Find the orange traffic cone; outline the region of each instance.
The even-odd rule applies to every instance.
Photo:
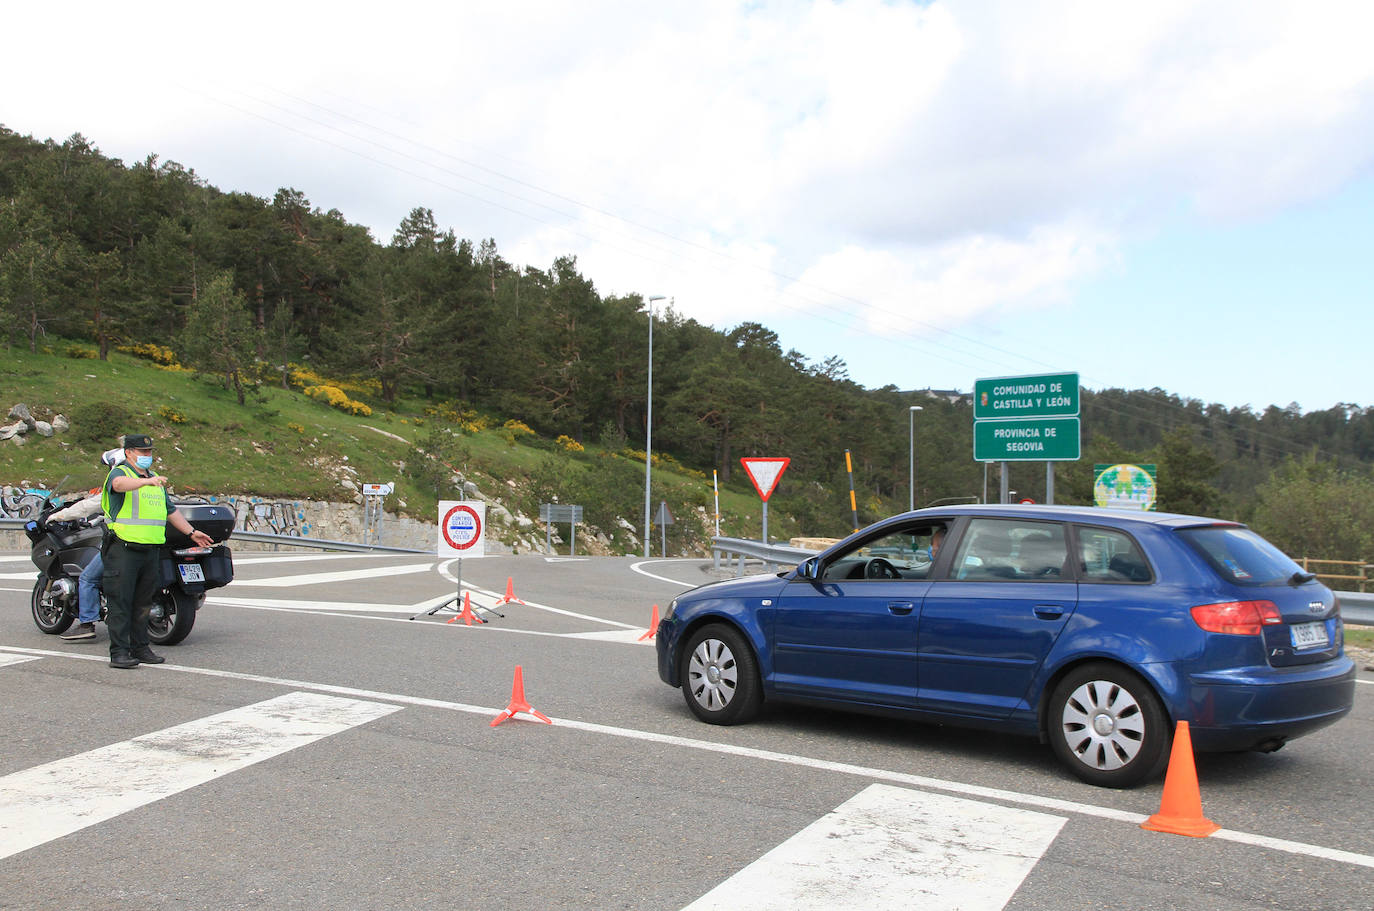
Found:
[[[470,626],[475,622],[482,625],[488,621],[476,615],[472,610],[470,602],[470,592],[464,591],[463,606],[461,613],[446,622],[452,624],[461,619],[464,621],[465,625]]]
[[[496,602],[496,606],[511,603],[527,604],[522,600],[514,596],[513,588],[513,577],[508,577],[508,581],[505,595]]]
[[[659,607],[654,603],[652,612],[651,621],[648,629],[637,641],[653,640],[656,635],[657,626],[659,625]]]
[[[511,699],[509,706],[490,722],[490,726],[495,727],[519,712],[530,714],[547,723],[552,724],[551,719],[534,709],[527,701],[524,692],[522,670],[521,666],[516,666],[514,676]]]
[[[1160,810],[1141,825],[1144,829],[1194,837],[1205,837],[1219,830],[1220,826],[1203,816],[1201,801],[1188,722],[1178,721],[1163,792]]]

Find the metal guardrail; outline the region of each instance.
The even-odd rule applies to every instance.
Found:
[[[244,541],[276,545],[315,548],[326,550],[349,552],[407,553],[412,554],[433,552],[417,549],[339,541],[296,536],[254,532],[242,532],[236,530],[228,541],[231,545],[235,541]]]
[[[242,531],[235,530],[229,540],[230,545],[236,541],[295,547],[301,547],[332,551],[394,553],[427,553],[431,552],[416,549],[365,544],[288,535]],[[0,531],[12,530],[22,534],[27,519],[0,518]]]
[[[768,567],[792,567],[818,553],[817,551],[780,544],[766,544],[760,541],[715,536],[712,540],[713,567],[720,570],[722,554],[728,563],[733,559],[736,563],[736,575],[742,575],[746,560],[751,559],[763,562]]]
[[[1374,625],[1374,593],[1342,592],[1335,592],[1341,602],[1341,612],[1343,619],[1349,622],[1362,625]]]
[[[722,554],[726,561],[735,563],[735,575],[743,575],[746,560],[751,559],[762,562],[766,567],[792,567],[820,552],[779,544],[767,544],[754,540],[717,537],[712,539],[713,564],[716,569],[720,569]],[[1341,601],[1341,612],[1343,619],[1351,623],[1365,625],[1374,625],[1374,593],[1367,593],[1338,591],[1334,592]]]

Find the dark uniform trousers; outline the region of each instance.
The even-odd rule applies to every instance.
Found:
[[[148,622],[153,596],[158,586],[159,574],[160,547],[155,544],[134,544],[115,537],[111,541],[104,558],[103,588],[107,599],[107,625],[111,654],[134,651],[149,646]]]

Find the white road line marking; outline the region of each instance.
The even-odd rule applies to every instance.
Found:
[[[772,751],[550,716],[555,723],[565,728],[621,738],[735,756],[894,783],[910,787],[1015,804],[1130,824],[1138,827],[1148,816],[1123,810],[881,769]],[[151,667],[150,672],[176,672],[261,683],[364,699],[377,700],[473,714],[492,718],[503,709],[354,688],[184,665],[163,664]],[[1223,829],[1209,837],[1262,846],[1266,848],[1348,864],[1374,868],[1374,856]],[[107,662],[107,657],[0,645],[0,652],[76,660]],[[393,622],[407,622],[388,618],[368,618]]]
[[[651,639],[639,639],[647,629],[642,627],[622,630],[601,631],[561,634],[566,638],[615,642],[634,645],[655,645]]]
[[[244,565],[328,561],[366,558],[379,556],[371,553],[326,553],[316,552],[304,554],[261,554],[260,552],[235,550],[234,566]]]
[[[333,604],[331,609],[267,606],[267,602],[255,601],[244,604],[236,604],[225,602],[226,606],[236,606],[244,609],[307,614],[314,616],[336,617],[362,621],[377,622],[407,623],[411,621],[411,616],[397,617],[382,617],[359,613],[355,614],[342,612],[348,605]],[[462,623],[450,624],[445,622],[423,623],[421,625],[445,629],[484,630],[493,633],[501,633],[558,638],[568,638],[571,634],[503,627],[497,624],[483,624],[469,627]],[[207,603],[222,603],[212,597],[207,599]],[[298,602],[280,602],[278,603],[294,605]],[[408,610],[407,613],[422,613],[422,611]],[[434,618],[438,619],[441,615],[436,614]]]
[[[310,613],[325,613],[347,611],[363,611],[412,615],[425,609],[412,606],[391,604],[337,601],[315,601],[255,598],[241,598],[210,595],[206,601],[219,605],[249,609],[278,608]]]
[[[249,587],[292,587],[369,579],[382,579],[397,575],[428,572],[435,568],[433,562],[413,564],[399,566],[292,575],[260,580],[235,580],[239,585]]]
[[[398,711],[398,706],[298,691],[242,708],[224,712],[18,772],[0,778],[0,860],[315,741]]]
[[[683,911],[828,911],[835,908],[862,908],[866,911],[955,911],[959,909],[1000,910],[1011,898],[1067,820],[1061,816],[874,783],[687,906]]]
[[[214,595],[208,595],[207,602],[246,609],[268,609],[291,610],[329,615],[349,616],[337,612],[360,611],[413,615],[420,614],[451,599],[451,595],[433,598],[415,605],[404,605],[335,601],[313,601],[286,599],[239,598]],[[622,628],[626,633],[642,629],[629,624],[529,602],[526,606],[579,619]],[[493,593],[470,589],[474,608],[495,606],[500,597]],[[598,638],[599,633],[548,633],[548,635],[590,638]],[[606,638],[615,641],[615,635],[607,634]],[[509,610],[511,606],[504,606],[502,611]]]
[[[0,653],[0,667],[10,666],[27,662],[27,661],[38,660],[38,656],[10,654],[6,653]]]
[[[641,568],[653,563],[672,563],[695,562],[699,561],[661,559],[656,560],[645,560],[632,564],[630,568],[634,572],[656,580],[673,584],[685,589],[697,587],[692,583],[687,583],[654,574]]]

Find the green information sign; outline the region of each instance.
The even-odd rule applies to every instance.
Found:
[[[1080,459],[1080,422],[1078,417],[1051,417],[988,421],[974,421],[974,457],[976,461],[1066,461]]]
[[[1079,378],[1076,372],[1054,374],[980,379],[975,381],[974,400],[974,420],[1040,417],[1063,417],[1076,416],[1080,414]]]
[[[1094,464],[1094,494],[1095,504],[1100,507],[1146,510],[1154,510],[1156,506],[1158,483],[1157,468],[1155,464]]]

